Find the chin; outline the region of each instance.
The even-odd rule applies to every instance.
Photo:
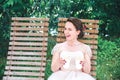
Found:
[[[70,38],[66,38],[66,41],[71,41],[71,39]]]

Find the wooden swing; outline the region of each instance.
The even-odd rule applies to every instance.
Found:
[[[47,18],[32,18],[18,17],[14,17],[13,16],[11,25],[12,25],[11,29],[10,38],[9,49],[7,59],[7,61],[3,78],[3,80],[45,80],[45,71],[46,63],[47,47],[48,35],[48,31],[49,19]],[[84,25],[85,24],[87,27],[86,31],[85,29],[85,34],[84,38],[79,41],[81,41],[91,46],[93,54],[92,61],[92,66],[91,75],[95,77],[96,75],[96,67],[97,51],[97,47],[98,41],[97,43],[98,34],[98,30],[99,24],[98,26],[99,21],[97,20],[95,20],[81,19]],[[58,29],[58,33],[57,42],[63,42],[65,39],[63,32],[63,31],[67,18],[59,18]]]
[[[48,24],[49,19],[47,18],[32,18],[18,17],[14,17],[13,16],[11,26],[12,24],[10,35],[9,49],[7,59],[7,61],[3,78],[3,80],[44,80],[45,74],[45,70],[47,49],[48,33],[48,28],[49,22]]]

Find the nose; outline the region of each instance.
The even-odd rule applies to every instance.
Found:
[[[70,32],[66,29],[65,31],[64,29],[64,34],[66,34]]]

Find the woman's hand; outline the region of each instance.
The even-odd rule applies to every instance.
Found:
[[[52,61],[51,68],[52,71],[55,72],[61,69],[61,68],[66,62],[66,61],[58,57],[54,57]]]
[[[80,61],[80,63],[83,67],[84,65],[84,61]]]
[[[84,61],[80,61],[81,66],[82,64],[82,70],[81,68],[82,72],[84,72],[84,68],[83,70],[84,66]]]
[[[63,66],[66,62],[64,59],[60,58],[59,60],[59,64],[60,68],[63,67]]]

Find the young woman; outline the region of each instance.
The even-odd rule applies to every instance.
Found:
[[[51,70],[53,71],[52,75],[47,79],[50,80],[96,80],[91,76],[89,75],[91,68],[91,60],[90,62],[92,54],[91,50],[89,46],[83,43],[78,41],[78,38],[82,38],[84,35],[84,28],[81,21],[79,19],[75,18],[69,18],[66,23],[65,26],[64,32],[66,39],[66,41],[62,43],[56,44],[53,49],[52,52],[53,57],[52,59]]]

